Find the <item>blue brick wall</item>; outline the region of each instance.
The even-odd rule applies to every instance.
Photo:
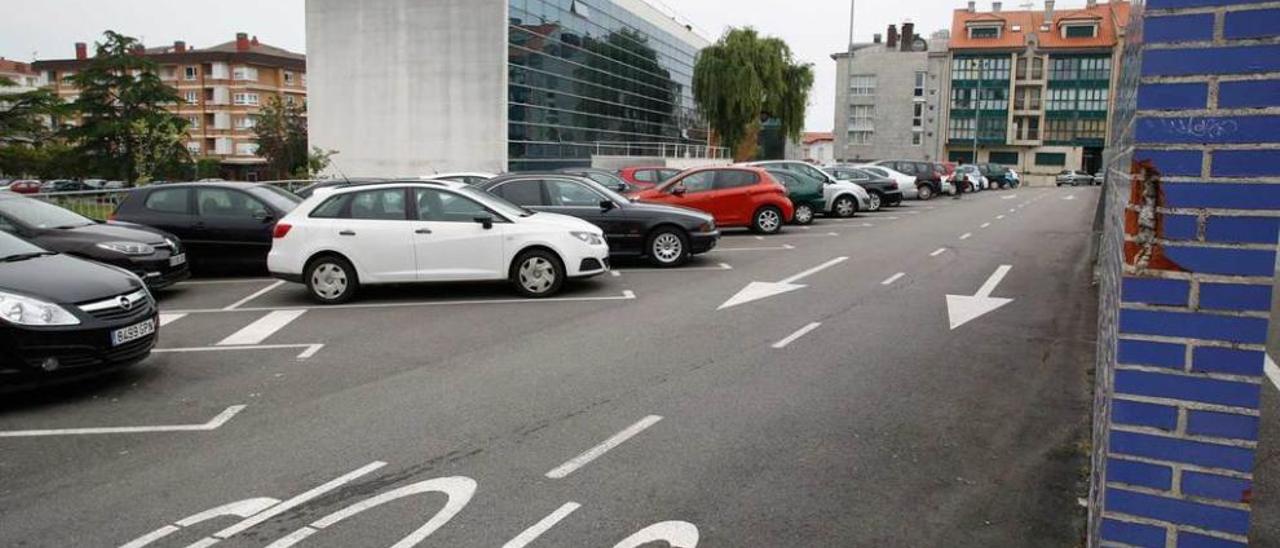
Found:
[[[1102,249],[1098,368],[1089,546],[1108,543],[1166,548],[1222,548],[1247,546],[1250,521],[1249,492],[1258,460],[1259,408],[1263,387],[1264,344],[1267,340],[1280,228],[1280,6],[1256,0],[1150,0],[1134,5],[1114,107],[1107,160],[1112,172],[1134,166],[1131,180],[1110,180],[1106,243],[1124,229],[1124,213],[1140,210],[1143,204],[1130,204],[1130,196],[1144,194],[1138,184],[1155,186],[1160,222],[1156,241],[1166,261],[1130,266],[1114,247]]]

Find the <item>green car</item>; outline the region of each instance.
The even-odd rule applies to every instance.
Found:
[[[826,204],[823,192],[823,182],[801,173],[780,169],[767,169],[766,171],[776,180],[786,187],[789,198],[793,204],[794,208],[793,224],[806,225],[813,223],[817,212],[824,211]]]

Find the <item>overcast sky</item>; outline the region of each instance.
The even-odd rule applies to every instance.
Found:
[[[73,57],[75,41],[94,42],[106,28],[144,39],[149,47],[181,40],[200,48],[234,39],[235,32],[248,32],[264,42],[298,52],[305,52],[305,21],[304,0],[222,0],[209,4],[168,0],[15,0],[22,8],[5,10],[5,18],[0,23],[0,57],[23,60]],[[715,39],[729,26],[753,26],[767,34],[785,38],[800,59],[813,64],[817,75],[805,127],[812,131],[831,131],[833,123],[835,65],[829,54],[847,48],[849,12],[849,0],[661,0]],[[869,41],[873,33],[883,33],[889,23],[915,22],[917,32],[924,35],[949,26],[952,10],[964,6],[964,0],[860,0],[855,18],[855,40]],[[1018,0],[1006,0],[1006,9],[1017,9]],[[990,0],[981,0],[980,9],[989,9]],[[1085,3],[1067,0],[1061,8]]]

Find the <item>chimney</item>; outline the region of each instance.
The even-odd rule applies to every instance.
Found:
[[[237,33],[236,38],[236,50],[241,52],[248,51],[250,47],[250,43],[249,38],[247,33]]]
[[[970,13],[975,13],[976,11],[976,1],[972,0],[970,0],[967,5],[967,12]]]
[[[994,1],[996,2],[992,2],[992,12],[994,13],[998,13],[1001,11],[1002,7],[1002,2],[998,1]]]
[[[76,60],[84,60],[88,58],[87,51],[87,44],[83,42],[75,42]]]
[[[887,31],[887,36],[886,47],[891,50],[896,48],[898,43],[898,33],[896,25],[890,24]]]
[[[252,46],[259,46],[260,44],[258,40],[258,37],[256,35],[252,37],[251,42]]]
[[[1045,19],[1046,23],[1052,23],[1054,11],[1055,4],[1055,0],[1045,0]]]
[[[183,41],[175,41],[173,47],[174,53],[185,53],[186,49],[186,43]]]
[[[912,51],[912,46],[914,42],[914,24],[910,22],[906,22],[902,24],[902,33],[901,38],[900,51],[907,52]]]
[[[873,43],[878,44],[882,43],[883,39],[883,35],[879,33],[875,33],[873,36]]]

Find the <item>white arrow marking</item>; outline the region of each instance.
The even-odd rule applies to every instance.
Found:
[[[1275,362],[1268,354],[1265,359],[1265,364],[1264,368],[1266,375],[1276,387],[1278,389],[1280,389],[1280,366],[1279,368]]]
[[[794,283],[804,278],[848,260],[848,257],[838,257],[832,260],[777,282],[752,282],[716,309],[720,310],[779,295],[806,287],[807,286]]]
[[[38,437],[76,435],[122,434],[168,432],[187,432],[210,431],[217,429],[228,422],[247,406],[237,405],[228,408],[207,423],[188,425],[116,427],[60,429],[9,431],[0,432],[0,438],[21,437]]]
[[[672,548],[695,548],[699,540],[699,533],[696,526],[687,522],[677,521],[668,521],[655,524],[645,528],[618,543],[614,548],[638,548],[647,544],[659,541],[663,541]]]
[[[974,296],[968,296],[946,295],[950,327],[951,331],[975,319],[993,311],[1011,302],[1014,299],[990,297],[991,294],[1008,273],[1011,268],[1011,265],[1001,265],[980,288]]]

